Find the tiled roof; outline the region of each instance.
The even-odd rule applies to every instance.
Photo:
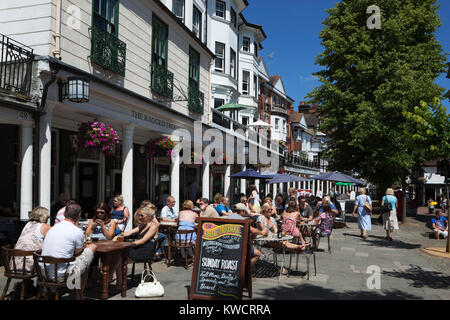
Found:
[[[298,112],[293,112],[290,116],[290,122],[297,123],[299,123],[301,119],[303,116],[303,114]]]
[[[305,120],[307,124],[308,127],[316,127],[319,123],[318,117],[316,115],[312,114],[305,114]]]
[[[280,78],[280,76],[278,75],[274,76],[270,76],[269,79],[269,80],[273,87],[276,83]]]

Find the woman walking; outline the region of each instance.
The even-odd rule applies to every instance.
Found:
[[[386,190],[386,195],[382,198],[381,207],[387,202],[391,204],[392,210],[388,212],[384,212],[382,215],[383,221],[383,226],[386,231],[386,240],[393,241],[392,236],[393,230],[399,230],[398,224],[397,213],[398,203],[397,199],[394,195],[394,191],[391,187]]]
[[[359,188],[360,195],[356,198],[354,207],[353,212],[353,216],[356,217],[356,210],[358,210],[358,226],[361,231],[361,236],[363,239],[367,239],[367,231],[371,229],[371,210],[367,209],[366,202],[368,202],[371,208],[372,202],[370,196],[366,195],[366,188]]]

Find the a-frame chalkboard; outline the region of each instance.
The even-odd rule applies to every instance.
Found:
[[[198,218],[197,236],[191,285],[189,299],[195,299],[216,300],[220,299],[227,300],[237,300],[242,299],[243,288],[246,288],[251,296],[251,276],[249,273],[250,265],[247,265],[250,260],[249,238],[251,221],[247,220],[215,219],[209,218]]]

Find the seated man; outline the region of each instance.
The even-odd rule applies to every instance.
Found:
[[[228,216],[233,213],[229,207],[229,200],[227,197],[223,197],[222,200],[222,202],[216,206],[216,210],[220,216]]]
[[[77,204],[71,204],[66,207],[65,214],[65,220],[57,224],[47,232],[43,243],[41,256],[48,256],[56,258],[70,258],[74,256],[77,256],[76,260],[70,264],[69,276],[75,274],[81,276],[81,290],[83,291],[86,285],[88,273],[86,271],[94,259],[94,255],[97,247],[94,243],[83,248],[84,233],[78,226],[78,222],[81,216],[81,207]],[[66,265],[63,264],[58,267],[58,277],[64,275],[66,271]],[[55,275],[51,271],[50,274]]]
[[[213,218],[220,218],[220,216],[212,205],[209,205],[209,201],[207,198],[203,198],[200,202],[200,211],[201,209],[200,217]]]
[[[436,239],[439,239],[441,234],[444,238],[448,238],[448,222],[447,218],[443,216],[443,214],[442,210],[438,209],[436,211],[436,217],[432,219],[432,227],[435,234]]]
[[[245,220],[244,216],[247,216],[246,206],[242,203],[238,203],[235,207],[236,207],[236,213],[231,213],[225,218],[227,219],[240,220]],[[257,262],[261,255],[261,251],[259,249],[251,247],[250,249],[251,251],[251,267],[253,267],[256,262]],[[250,226],[250,232],[251,236],[261,235],[266,236],[268,235],[269,231],[266,229],[262,231],[257,228]],[[251,279],[254,280],[254,278]]]
[[[331,204],[330,197],[328,196],[324,196],[322,200],[317,203],[314,209],[314,212],[316,215],[317,216],[323,213],[323,205],[328,204],[329,204],[331,208],[331,212],[336,215],[338,214],[338,211],[336,207],[332,202]]]
[[[168,198],[167,196],[166,204],[161,211],[161,215],[160,216],[162,221],[167,222],[175,222],[178,217],[178,213],[176,209],[174,207],[176,203],[175,198],[171,196],[169,196]]]

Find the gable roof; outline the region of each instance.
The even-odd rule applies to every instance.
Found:
[[[274,76],[269,77],[269,80],[272,86],[287,97],[286,92],[284,85],[280,76],[278,75]]]
[[[319,123],[319,120],[317,116],[313,114],[305,114],[305,120],[307,124],[308,127],[317,127]]]

